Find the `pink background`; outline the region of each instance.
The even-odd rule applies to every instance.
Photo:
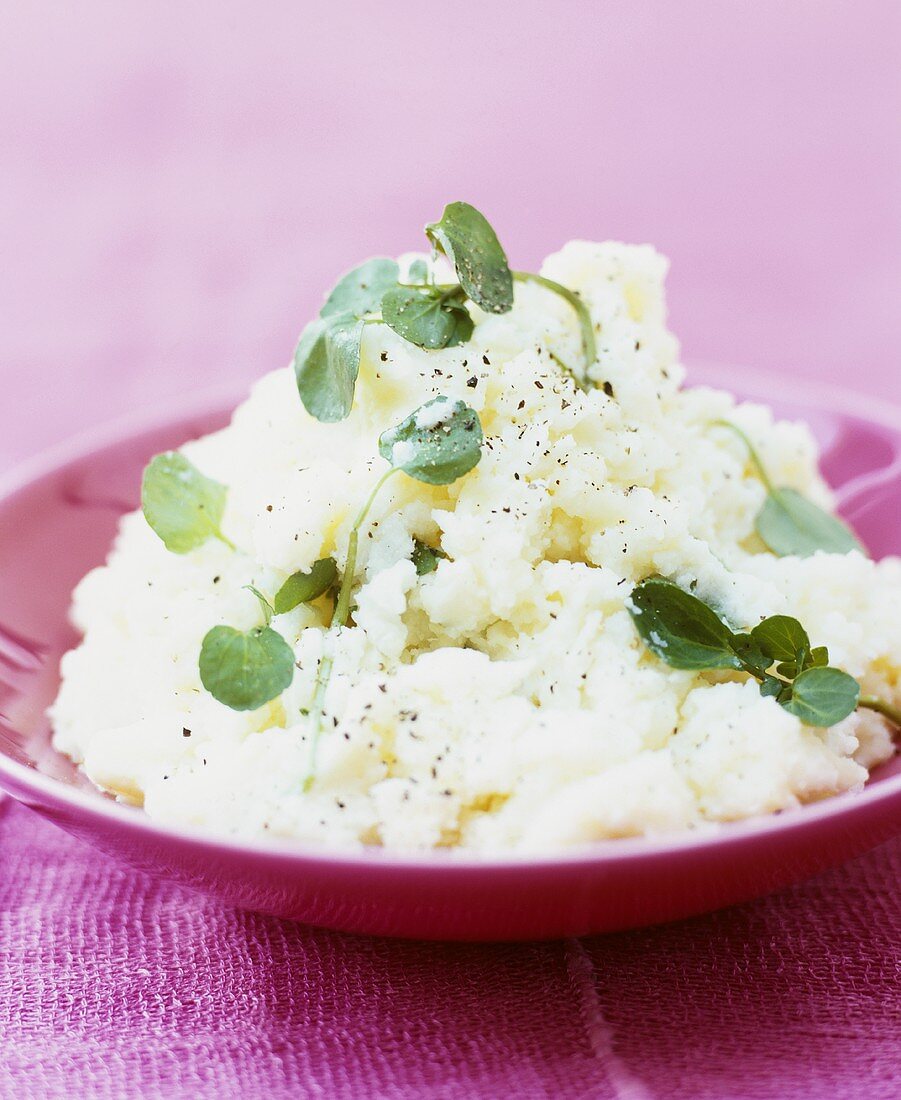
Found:
[[[421,245],[420,227],[450,199],[465,198],[485,209],[518,266],[532,265],[572,235],[653,241],[672,258],[671,314],[688,360],[732,361],[843,381],[885,396],[897,396],[901,308],[901,5],[893,2],[546,2],[368,3],[30,3],[7,7],[0,40],[0,393],[0,462],[6,462],[120,412],[222,381],[249,379],[287,360],[298,332],[336,274],[363,256]]]

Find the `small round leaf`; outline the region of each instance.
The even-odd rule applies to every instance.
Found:
[[[179,452],[171,451],[156,455],[145,469],[142,482],[142,510],[149,525],[170,551],[181,554],[191,551],[219,533],[226,500],[226,486],[205,476]]]
[[[389,287],[396,285],[399,274],[398,264],[392,259],[378,257],[366,261],[343,276],[331,292],[319,313],[322,318],[348,314],[358,319],[369,313],[378,311],[382,296]]]
[[[484,310],[491,313],[507,313],[512,307],[514,297],[512,275],[504,252],[492,227],[481,213],[466,202],[455,202],[446,206],[440,221],[426,226],[426,232],[434,247],[448,256],[454,266],[461,285],[469,298]]]
[[[401,422],[381,435],[379,441],[379,453],[394,467],[427,484],[438,485],[450,484],[470,471],[480,461],[483,433],[477,413],[462,401],[439,396],[413,412]]]
[[[805,557],[820,551],[844,555],[856,549],[865,554],[865,550],[848,527],[837,517],[825,511],[793,489],[779,488],[770,492],[755,522],[756,530],[763,541],[772,552],[780,556],[795,555]]]
[[[302,333],[295,352],[294,365],[297,386],[302,401],[308,413],[322,422],[337,422],[347,417],[351,410],[360,360],[360,344],[364,323],[347,313],[313,321]]]
[[[787,662],[802,662],[810,652],[810,640],[806,631],[797,619],[784,615],[775,615],[764,620],[751,630],[751,637],[763,652],[774,661]]]
[[[385,323],[407,341],[422,348],[431,350],[460,345],[468,340],[474,329],[471,317],[460,299],[452,297],[433,288],[415,288],[395,287],[385,293],[381,303],[382,318]]]
[[[792,685],[791,697],[784,701],[780,700],[785,709],[796,716],[806,725],[827,728],[841,721],[856,709],[860,695],[860,686],[854,678],[841,670],[830,667],[813,667],[797,676]]]
[[[242,711],[254,710],[280,695],[292,682],[295,667],[293,651],[281,635],[269,627],[257,627],[245,632],[229,626],[215,626],[203,638],[199,661],[200,678],[204,688],[216,699],[233,710]]]

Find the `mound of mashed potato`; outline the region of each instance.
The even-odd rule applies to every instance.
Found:
[[[901,659],[901,559],[872,562],[859,553],[778,558],[753,533],[765,491],[739,438],[710,424],[727,417],[755,442],[773,479],[829,507],[810,431],[712,389],[683,389],[677,342],[666,328],[663,285],[667,264],[651,247],[572,242],[547,260],[541,273],[579,292],[596,324],[598,355],[589,392],[577,388],[558,363],[580,363],[579,335],[570,306],[538,285],[518,285],[512,313],[476,316],[475,334],[468,344],[439,351],[419,350],[382,325],[366,326],[354,409],[340,424],[319,423],[304,412],[290,369],[263,377],[227,428],[183,448],[198,469],[228,486],[224,531],[238,552],[214,539],[187,555],[169,553],[138,512],[125,517],[108,563],[87,575],[75,592],[73,618],[85,640],[63,659],[61,690],[52,711],[56,747],[79,762],[94,783],[166,822],[250,838],[278,835],[335,847],[458,848],[495,853],[549,851],[602,838],[665,833],[770,813],[862,786],[871,768],[893,754],[891,731],[877,714],[860,710],[827,731],[807,727],[740,675],[670,669],[643,646],[625,605],[633,584],[657,572],[693,589],[737,627],[748,628],[771,614],[791,614],[867,692],[898,701]],[[274,624],[294,648],[298,672],[283,696],[252,713],[229,710],[201,689],[197,658],[205,632],[223,622],[245,630],[259,622],[260,609],[246,584],[272,594],[290,574],[332,554],[342,569],[352,520],[385,466],[377,449],[378,434],[439,393],[477,409],[486,437],[480,464],[449,487],[430,487],[401,474],[385,484],[361,537],[353,624],[332,636],[334,661],[315,783],[304,793],[310,703],[330,609],[327,597],[277,618]],[[419,577],[411,559],[415,537],[447,554],[432,572]]]

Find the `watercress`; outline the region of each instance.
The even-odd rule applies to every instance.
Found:
[[[350,414],[360,362],[360,343],[365,321],[349,314],[338,314],[313,321],[302,333],[295,352],[294,361],[295,376],[300,397],[308,413],[320,421],[329,423],[342,420]]]
[[[513,306],[513,280],[506,256],[495,232],[485,217],[470,204],[460,201],[447,204],[440,220],[426,226],[425,231],[435,251],[446,255],[454,267],[462,289],[467,297],[486,312],[500,314],[508,312]]]
[[[143,471],[141,498],[143,514],[149,525],[160,538],[168,550],[181,554],[188,553],[214,536],[234,550],[234,544],[222,534],[221,525],[226,499],[226,486],[205,476],[178,451],[170,451],[156,455]]]
[[[589,311],[577,293],[542,275],[512,270],[496,234],[484,215],[465,201],[447,204],[440,220],[424,227],[434,252],[448,257],[459,282],[433,286],[426,263],[418,258],[410,266],[406,282],[400,281],[398,263],[386,258],[372,258],[342,277],[329,295],[318,316],[302,333],[293,356],[296,381],[302,402],[311,416],[326,423],[342,420],[350,414],[360,365],[361,341],[365,325],[384,323],[408,342],[430,351],[467,343],[475,329],[467,301],[492,314],[508,313],[514,302],[514,282],[533,283],[560,296],[574,310],[579,325],[585,365],[582,376],[566,369],[580,387],[587,388],[588,370],[597,358],[594,331]]]
[[[416,571],[417,576],[424,576],[433,572],[437,569],[439,561],[447,558],[447,554],[439,547],[432,547],[418,539],[414,539],[414,546],[411,559]]]
[[[213,627],[203,638],[199,659],[201,685],[218,701],[234,710],[243,711],[255,710],[280,695],[292,682],[295,667],[293,650],[281,635],[270,626],[273,609],[263,595],[251,586],[247,586],[260,601],[265,623],[245,631],[223,625]]]
[[[483,434],[477,413],[463,402],[439,396],[417,409],[398,424],[382,433],[379,439],[379,452],[394,468],[402,470],[417,480],[433,485],[447,485],[469,472],[480,460]]]
[[[298,571],[291,575],[278,590],[273,599],[274,614],[280,615],[288,612],[302,603],[307,603],[325,594],[337,581],[337,565],[331,557],[317,560],[308,572]]]
[[[423,348],[432,350],[464,344],[471,336],[474,328],[472,319],[464,304],[464,296],[460,287],[455,285],[450,287],[398,286],[386,292],[381,301],[382,321],[407,341]]]
[[[398,283],[399,269],[397,262],[388,258],[378,257],[366,261],[343,276],[330,293],[320,311],[320,317],[347,316],[362,318],[370,313],[378,311],[383,294]]]
[[[324,715],[325,697],[333,666],[331,635],[349,624],[351,613],[351,600],[361,531],[376,497],[388,479],[401,472],[428,485],[448,485],[471,471],[480,460],[483,434],[477,413],[463,402],[439,396],[417,409],[397,425],[383,433],[379,439],[379,452],[390,466],[378,479],[356,515],[349,534],[347,553],[330,630],[324,640],[310,708],[311,725],[309,759],[303,783],[304,790],[308,790],[315,779],[316,762]]]
[[[746,446],[751,461],[767,492],[767,498],[755,521],[755,529],[766,546],[777,556],[795,555],[805,557],[820,550],[830,553],[844,554],[856,550],[866,554],[866,550],[847,526],[837,517],[825,511],[792,488],[774,486],[757,451],[744,431],[729,421],[717,420],[713,425],[731,430]]]
[[[747,673],[759,682],[761,693],[772,698],[805,724],[825,728],[840,722],[859,706],[878,711],[901,729],[901,710],[877,698],[861,695],[858,680],[841,670],[830,666],[826,647],[812,647],[807,633],[799,621],[783,614],[767,618],[747,633],[734,631],[704,602],[663,577],[650,577],[634,587],[627,605],[640,637],[655,655],[674,668],[692,670],[733,670]]]
[[[324,422],[335,422],[346,418],[351,410],[355,385],[359,370],[361,337],[367,316],[378,310],[384,293],[397,284],[399,269],[395,260],[374,257],[343,276],[332,290],[321,309],[319,318],[310,323],[301,335],[294,356],[295,377],[301,399],[309,414]]]

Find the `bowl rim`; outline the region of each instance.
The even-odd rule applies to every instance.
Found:
[[[825,820],[859,814],[897,800],[901,812],[901,772],[857,791],[844,792],[817,802],[733,822],[709,823],[700,828],[671,834],[601,839],[554,853],[473,853],[450,849],[408,852],[376,848],[346,849],[276,837],[261,841],[222,835],[200,827],[178,827],[158,822],[139,809],[64,783],[15,760],[0,749],[0,786],[18,801],[36,803],[106,823],[148,840],[284,864],[314,864],[350,870],[497,872],[537,869],[566,871],[605,864],[647,860],[687,852],[722,850],[724,846],[745,844],[770,835],[786,836],[809,830]],[[88,460],[93,453],[123,444],[129,439],[197,418],[228,416],[247,391],[247,383],[212,387],[173,397],[86,429],[15,465],[0,477],[0,509],[23,491],[68,465]],[[776,392],[788,403],[827,413],[842,412],[883,426],[901,435],[901,405],[833,385],[782,377],[774,372],[694,361],[688,367],[687,384],[722,388],[751,394],[739,400],[768,404],[765,394]],[[865,474],[846,483],[849,487],[869,477]],[[178,413],[173,416],[172,401],[179,402]]]

